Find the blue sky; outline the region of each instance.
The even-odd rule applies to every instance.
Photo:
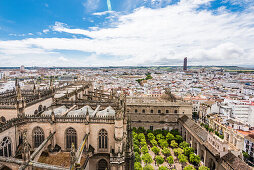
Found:
[[[107,0],[4,0],[0,0],[0,66],[84,66],[159,65],[181,65],[184,57],[188,57],[191,65],[250,65],[254,58],[254,2],[250,0],[108,0],[111,4],[112,11],[108,11]]]

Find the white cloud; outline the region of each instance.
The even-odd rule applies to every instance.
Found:
[[[88,12],[95,11],[97,9],[98,9],[100,2],[100,0],[85,0],[83,3],[83,5],[87,12],[88,10]]]
[[[62,56],[58,58],[59,60],[64,62],[69,61],[68,59]]]
[[[49,31],[49,29],[45,29],[44,28],[43,33],[47,34]]]
[[[150,65],[154,64],[165,65],[172,65],[181,63],[184,57],[188,57],[189,64],[220,65],[226,65],[251,64],[254,58],[254,26],[252,24],[254,20],[254,11],[239,13],[230,13],[222,9],[218,15],[214,15],[209,11],[196,11],[197,4],[204,3],[208,3],[208,1],[194,0],[189,1],[183,0],[178,4],[158,9],[139,8],[130,14],[124,15],[119,15],[118,21],[110,24],[115,26],[111,28],[91,29],[86,30],[82,29],[73,29],[62,23],[56,22],[52,30],[59,33],[63,32],[75,35],[84,35],[90,38],[31,38],[22,40],[10,41],[0,41],[0,53],[12,56],[23,54],[33,54],[37,56],[44,55],[52,56],[50,63],[62,64],[53,59],[53,56],[58,59],[62,56],[60,52],[56,53],[51,51],[58,50],[75,50],[85,52],[92,53],[91,57],[84,57],[82,61],[73,59],[65,63],[74,66],[101,65],[99,66],[112,65]],[[46,61],[40,64],[47,65]]]
[[[93,13],[93,15],[102,16],[102,15],[111,14],[115,12],[113,11],[104,11],[102,12],[97,12]]]

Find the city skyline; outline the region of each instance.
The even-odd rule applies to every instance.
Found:
[[[62,66],[67,67],[126,66],[145,66],[182,65],[183,57],[188,56],[188,65],[226,65],[249,66],[254,58],[253,53],[253,39],[254,35],[253,16],[253,2],[246,0],[240,1],[230,0],[221,2],[212,0],[201,1],[197,0],[187,1],[150,0],[140,1],[128,0],[119,2],[115,0],[107,1],[98,0],[94,1],[88,0],[80,0],[71,2],[67,1],[56,1],[52,2],[48,1],[35,1],[26,0],[22,2],[16,1],[9,2],[5,1],[0,2],[0,67],[17,66],[23,65],[27,66],[58,67]]]

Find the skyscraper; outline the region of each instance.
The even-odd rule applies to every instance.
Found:
[[[183,71],[187,71],[187,57],[185,57],[184,60]]]

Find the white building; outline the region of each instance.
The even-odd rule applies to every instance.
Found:
[[[0,80],[4,78],[4,73],[2,72],[0,72]]]
[[[244,138],[244,151],[247,152],[250,157],[250,159],[254,164],[254,134],[250,134]]]
[[[220,107],[220,113],[221,113],[229,118],[237,119],[238,120],[244,123],[248,124],[252,127],[254,127],[254,105],[252,101],[248,100],[235,100],[225,99],[223,103]]]

